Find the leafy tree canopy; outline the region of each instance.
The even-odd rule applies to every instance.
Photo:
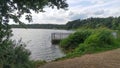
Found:
[[[13,19],[14,22],[17,23],[21,24],[22,22],[18,19],[25,13],[27,13],[26,18],[29,22],[32,20],[31,11],[32,10],[36,12],[36,13],[45,11],[43,10],[45,6],[47,6],[53,8],[54,8],[56,5],[57,9],[63,8],[61,9],[67,9],[68,5],[66,2],[66,0],[0,0],[0,23],[6,23],[7,22],[8,24],[9,20],[9,19]]]
[[[21,43],[15,44],[16,43],[9,38],[12,36],[11,30],[9,24],[8,24],[10,19],[14,19],[12,20],[16,23],[22,24],[22,22],[18,19],[20,19],[22,15],[26,13],[27,15],[26,14],[26,19],[30,22],[32,20],[31,11],[32,10],[36,12],[36,13],[41,12],[43,12],[45,7],[47,6],[53,8],[56,6],[58,10],[59,9],[66,9],[68,7],[68,3],[67,5],[66,0],[0,0],[0,68],[35,68],[33,64],[29,59],[29,55],[30,55],[29,51],[24,48],[24,44]]]

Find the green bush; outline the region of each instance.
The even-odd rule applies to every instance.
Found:
[[[99,52],[110,50],[117,48],[119,48],[120,46],[120,31],[111,30],[106,28],[100,28],[98,29],[81,29],[84,31],[79,30],[73,34],[71,35],[67,38],[61,41],[61,47],[65,50],[63,51],[68,51],[65,57],[62,58],[70,58],[83,55],[83,54],[87,54]],[[117,33],[117,37],[116,38],[113,34],[113,32],[116,32]]]
[[[117,41],[120,42],[120,31],[117,31],[117,38],[118,36]]]
[[[4,24],[0,24],[1,28],[0,26],[0,68],[35,68],[32,66],[34,66],[32,61],[30,61],[29,56],[30,56],[30,52],[26,49],[25,48],[25,44],[21,43],[17,43],[17,44],[9,38],[12,36],[12,32],[11,34],[12,30],[11,31],[10,26],[6,23],[2,23]]]
[[[78,47],[79,44],[84,42],[85,39],[90,35],[91,35],[92,31],[90,30],[80,30],[76,32],[75,33],[70,35],[69,37],[65,39],[60,42],[60,45],[65,52],[71,52],[77,47]]]
[[[92,53],[102,51],[113,49],[118,47],[118,45],[116,41],[116,40],[112,34],[112,31],[108,29],[97,29],[99,30],[95,30],[93,34],[92,34],[86,39],[84,43],[78,45],[80,46],[77,48],[76,48],[75,52],[78,52],[80,54]]]
[[[99,47],[97,46],[101,47],[104,47],[106,45],[110,45],[114,43],[115,42],[113,42],[115,38],[113,37],[112,32],[112,31],[104,29],[100,29],[102,30],[95,31],[94,34],[90,35],[85,41],[86,44],[95,44],[95,46]]]
[[[3,68],[33,68],[33,67],[32,60],[31,62],[29,58],[30,52],[30,51],[26,49],[25,50],[25,45],[20,43],[18,44],[16,44],[12,41],[8,41],[2,44],[4,45],[0,47],[0,65],[1,63],[0,67]]]

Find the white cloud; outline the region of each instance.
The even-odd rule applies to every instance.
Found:
[[[43,24],[48,23],[46,24],[50,23],[63,24],[67,23],[67,21],[78,19],[82,18],[80,19],[82,19],[90,17],[101,17],[116,16],[120,16],[120,6],[119,8],[120,4],[119,5],[120,1],[120,0],[67,0],[67,1],[69,5],[68,9],[70,10],[66,11],[61,9],[62,10],[60,10],[48,8],[45,8],[46,12],[45,13],[41,13],[37,14],[33,12],[32,11],[33,15],[32,13],[33,18],[33,22],[31,23],[45,23]],[[22,18],[21,20],[25,22],[27,22]]]

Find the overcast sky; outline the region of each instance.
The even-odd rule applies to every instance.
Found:
[[[67,2],[69,5],[68,10],[66,11],[61,9],[61,10],[46,8],[45,7],[46,12],[37,14],[33,12],[32,13],[33,18],[33,22],[30,23],[48,24],[65,24],[69,21],[79,19],[83,19],[91,17],[101,17],[116,16],[120,16],[120,0],[67,0]],[[21,21],[28,23],[27,22],[27,20],[26,22],[23,16],[21,19]]]

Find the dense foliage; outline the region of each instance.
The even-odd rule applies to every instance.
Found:
[[[18,19],[24,14],[25,14],[26,20],[31,21],[32,21],[31,10],[32,10],[38,13],[39,12],[43,12],[45,7],[48,6],[46,7],[51,7],[52,8],[57,7],[58,9],[63,8],[61,9],[66,9],[68,7],[68,3],[67,5],[66,0],[0,0],[0,21],[1,19],[0,23],[2,21],[6,21],[7,23],[10,19],[14,19],[12,20],[16,22],[14,23],[21,23],[19,24],[23,23]]]
[[[80,19],[72,21],[70,21],[66,24],[66,28],[69,29],[74,29],[83,27],[86,28],[93,28],[106,27],[111,29],[115,29],[120,30],[120,17],[110,17],[106,18],[91,18],[80,20]]]
[[[98,30],[96,31],[87,38],[84,43],[78,45],[80,46],[76,49],[78,53],[79,52],[83,54],[86,53],[91,53],[100,51],[105,50],[112,49],[110,48],[115,48],[119,45],[118,42],[115,41],[117,41],[113,35],[112,36],[112,31],[107,29],[100,29],[102,30]]]
[[[33,66],[31,61],[29,59],[30,52],[24,48],[25,45],[20,43],[16,44],[15,42],[10,39],[11,35],[12,36],[11,32],[13,31],[11,31],[9,26],[7,25],[9,24],[3,24],[5,25],[0,25],[2,26],[2,30],[0,32],[1,32],[0,35],[1,39],[0,37],[0,68],[22,68],[20,67],[25,68],[31,68]]]
[[[78,31],[73,34],[72,34],[67,38],[63,40],[60,42],[60,46],[62,47],[65,52],[69,52],[73,51],[76,47],[78,47],[79,44],[84,42],[85,40],[92,32],[92,31],[87,29],[83,31],[83,30]]]
[[[94,53],[102,51],[110,50],[112,49],[119,48],[120,46],[119,38],[120,38],[119,34],[115,36],[114,37],[113,32],[117,33],[116,31],[105,28],[100,28],[98,29],[92,29],[86,30],[86,29],[75,33],[68,37],[68,38],[61,41],[61,45],[62,49],[65,49],[63,50],[67,51],[67,56],[65,57],[71,57],[85,54],[90,53]],[[73,51],[68,51],[71,50]],[[77,34],[77,38],[76,36]],[[72,40],[71,38],[72,36]],[[81,40],[82,39],[84,40]]]
[[[25,19],[29,21],[29,22],[32,21],[31,11],[34,11],[38,13],[38,12],[42,12],[44,11],[43,8],[47,6],[50,7],[54,8],[56,5],[57,9],[63,8],[61,9],[66,9],[68,7],[68,3],[67,5],[66,0],[0,0],[0,68],[35,68],[33,64],[33,62],[31,62],[29,58],[30,52],[24,48],[24,44],[18,43],[20,44],[16,44],[9,38],[12,36],[11,29],[9,25],[9,20],[11,20],[11,19],[16,23],[23,24],[20,20],[20,19],[23,14],[27,15],[25,17]]]

